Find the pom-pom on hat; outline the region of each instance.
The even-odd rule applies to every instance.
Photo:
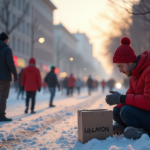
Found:
[[[137,56],[136,56],[134,51],[130,45],[131,44],[131,40],[127,37],[123,37],[120,42],[121,42],[122,45],[118,47],[114,53],[113,59],[113,63],[131,63],[137,61]]]

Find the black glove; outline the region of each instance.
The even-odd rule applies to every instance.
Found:
[[[38,90],[40,93],[41,89],[41,88],[39,88]]]
[[[120,100],[121,94],[119,92],[115,91],[108,91],[113,94],[109,95],[107,95],[105,99],[107,104],[111,105],[120,104],[121,103]]]

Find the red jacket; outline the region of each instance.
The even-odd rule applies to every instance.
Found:
[[[74,77],[73,76],[72,74],[68,79],[68,87],[74,87],[75,81],[76,81]]]
[[[41,78],[39,69],[34,66],[30,65],[24,69],[23,72],[21,80],[21,85],[24,86],[24,90],[27,91],[37,91],[40,87],[41,89]]]
[[[106,83],[104,80],[101,82],[102,87],[105,87]]]
[[[127,97],[126,98],[126,105],[130,105],[138,108],[141,109],[145,110],[150,111],[150,53],[149,51],[145,51],[145,52],[141,54],[141,57],[138,64],[134,70],[132,72],[132,76],[130,78],[130,83],[129,88],[126,93]],[[120,105],[115,106],[120,108],[124,106],[123,104],[118,104]]]

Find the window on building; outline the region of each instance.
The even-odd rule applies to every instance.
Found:
[[[15,37],[13,37],[12,40],[12,45],[13,51],[15,51],[15,47],[16,49],[15,44]]]
[[[3,18],[5,18],[5,12],[4,8],[1,8],[2,19]]]
[[[26,7],[26,5],[25,0],[23,0],[22,6],[23,5],[22,7],[24,11]]]
[[[29,44],[27,42],[27,51],[26,51],[29,56]]]
[[[13,15],[13,25],[15,25],[16,21],[16,17],[17,16]]]
[[[28,3],[28,8],[27,13],[28,17],[30,14],[30,5]]]
[[[21,0],[18,0],[18,8],[21,9]]]
[[[20,52],[20,39],[18,39],[18,52]]]
[[[25,48],[25,45],[23,40],[22,45],[22,49],[23,55],[25,51],[24,52]]]
[[[23,20],[22,25],[22,32],[25,33],[25,22]]]
[[[13,0],[13,4],[15,7],[16,3],[16,0]]]
[[[27,25],[27,35],[29,35],[30,31],[30,27],[28,23]]]
[[[22,30],[21,29],[21,23],[19,23],[19,25],[17,27],[18,31]],[[19,19],[18,17],[17,19]]]

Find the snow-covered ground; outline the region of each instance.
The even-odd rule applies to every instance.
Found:
[[[93,139],[87,143],[83,144],[78,141],[77,113],[77,109],[91,109],[104,108],[112,110],[114,108],[109,106],[105,103],[105,97],[108,93],[108,89],[104,92],[106,93],[102,93],[100,88],[98,92],[93,92],[91,96],[88,96],[87,89],[83,89],[80,95],[78,95],[75,93],[73,97],[67,97],[61,94],[61,92],[57,92],[54,102],[56,106],[55,108],[49,108],[49,93],[43,95],[43,92],[37,93],[35,110],[37,113],[33,115],[29,113],[30,114],[24,114],[25,104],[24,100],[16,100],[16,94],[13,89],[11,89],[9,98],[7,102],[7,117],[10,117],[14,120],[11,122],[0,122],[0,146],[1,150],[36,150],[150,150],[150,139],[147,135],[143,135],[139,140],[129,140],[123,137],[123,135],[118,136],[110,137],[105,140],[101,140]],[[118,90],[123,94],[125,93],[125,90]]]

